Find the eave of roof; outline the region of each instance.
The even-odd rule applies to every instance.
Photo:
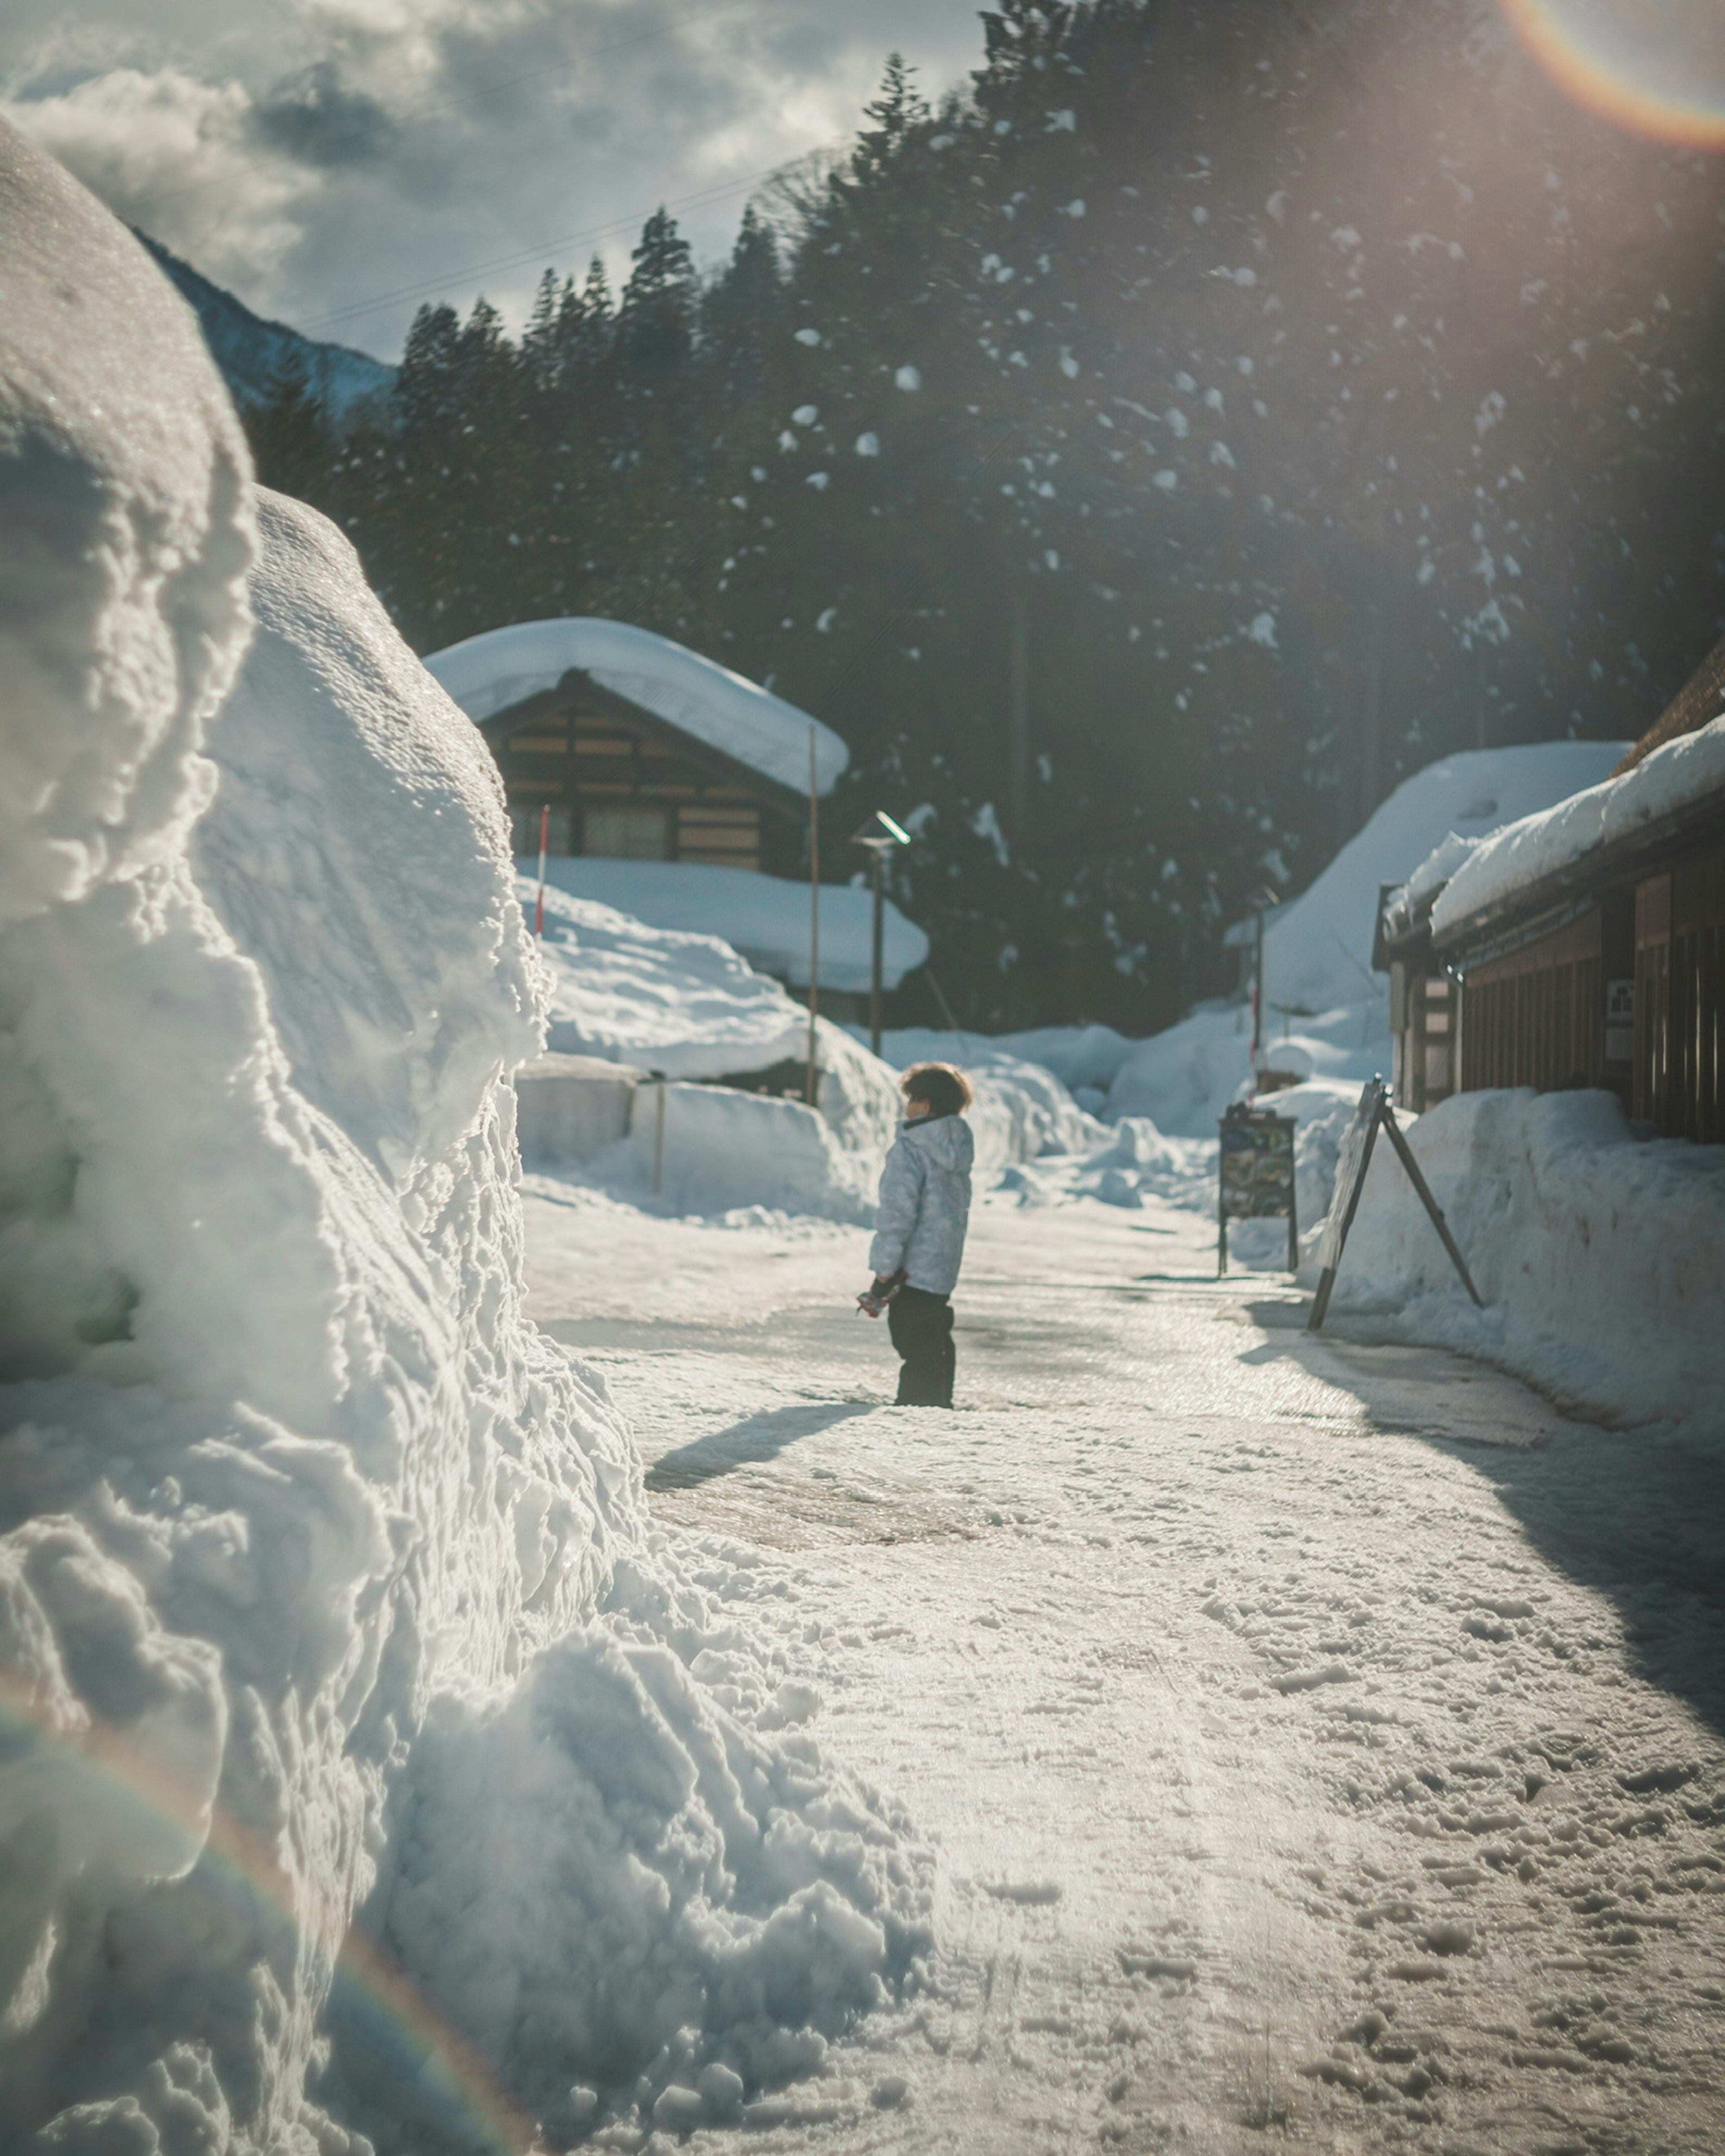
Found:
[[[1715,834],[1725,839],[1725,792],[1715,792],[1691,801],[1589,850],[1460,920],[1433,931],[1434,947],[1449,963],[1472,954],[1479,945],[1498,939],[1507,929],[1560,911],[1568,901],[1656,869],[1660,859]]]
[[[807,807],[805,798],[777,780],[687,732],[578,670],[569,670],[553,688],[536,692],[478,722],[480,732],[495,747],[529,725],[579,706],[597,709],[645,739],[662,742],[724,783],[737,786],[779,813],[797,815]]]

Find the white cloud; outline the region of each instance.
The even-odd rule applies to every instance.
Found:
[[[121,68],[83,80],[60,95],[0,105],[7,116],[63,161],[122,218],[157,231],[171,227],[198,249],[199,266],[218,280],[241,275],[265,280],[300,239],[300,218],[316,190],[316,177],[254,139],[252,101],[239,83],[206,83],[172,67],[151,74]]]
[[[768,169],[845,141],[894,47],[904,50],[931,95],[962,79],[980,54],[972,0],[9,0],[0,13],[0,110],[58,155],[105,200],[262,311],[392,357],[421,296],[468,305],[481,290],[518,321],[543,267],[578,270],[598,250],[620,278],[643,218],[661,202],[670,206],[704,261],[727,252],[743,204]]]

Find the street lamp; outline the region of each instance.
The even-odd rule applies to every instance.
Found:
[[[881,1019],[886,860],[895,845],[910,845],[911,835],[884,811],[876,811],[874,818],[854,835],[853,842],[867,848],[872,854],[873,925],[870,1019],[871,1051],[877,1058],[881,1051],[882,1031]]]

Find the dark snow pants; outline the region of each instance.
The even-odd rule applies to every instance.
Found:
[[[902,1362],[896,1404],[950,1408],[952,1404],[955,1365],[952,1313],[947,1296],[906,1286],[888,1306],[888,1323],[892,1342]]]

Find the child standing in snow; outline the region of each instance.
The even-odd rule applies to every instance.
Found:
[[[974,1143],[963,1115],[973,1096],[964,1074],[947,1064],[931,1063],[911,1067],[900,1081],[906,1101],[906,1122],[888,1154],[880,1181],[877,1224],[869,1259],[875,1277],[858,1305],[870,1317],[887,1310],[891,1337],[901,1362],[896,1404],[952,1407],[955,1363],[950,1296],[957,1279],[968,1224]]]

